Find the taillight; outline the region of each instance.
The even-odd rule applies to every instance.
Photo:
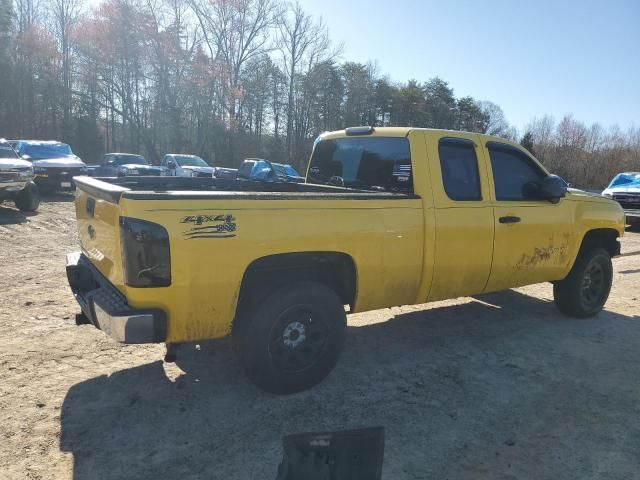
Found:
[[[163,287],[171,285],[171,269],[169,239],[166,229],[158,224],[142,220],[120,216],[120,238],[125,284],[132,287]]]

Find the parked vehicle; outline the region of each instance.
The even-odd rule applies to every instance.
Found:
[[[244,160],[238,170],[238,178],[264,181],[271,182],[294,182],[301,183],[305,181],[305,178],[301,176],[293,167],[287,164],[274,163],[264,159],[252,158]]]
[[[624,210],[626,217],[628,223],[634,226],[640,225],[640,172],[626,172],[618,174],[614,177],[609,185],[602,193],[605,196],[611,198],[619,203]]]
[[[30,162],[20,159],[18,155],[9,143],[5,139],[0,139],[0,202],[7,200],[13,201],[16,207],[22,211],[32,212],[37,210],[40,202],[39,190],[33,181],[34,177],[33,168]]]
[[[280,178],[282,178],[286,181],[301,183],[305,182],[305,177],[300,175],[300,174],[295,168],[288,164],[283,164],[279,163],[271,162],[271,164],[276,172],[276,175]]]
[[[72,178],[79,175],[86,175],[88,171],[87,167],[81,159],[74,154],[68,144],[55,141],[23,140],[16,140],[15,149],[22,158],[31,162],[34,171],[35,181],[41,191],[70,190],[75,189]]]
[[[208,178],[213,177],[214,169],[201,158],[195,155],[171,154],[166,154],[161,164],[165,169],[165,175],[171,176],[190,177],[203,177]]]
[[[100,165],[88,165],[88,172],[90,176],[101,177],[143,176],[160,176],[164,170],[160,167],[152,166],[143,156],[139,155],[124,153],[106,153],[103,157]]]
[[[590,317],[601,311],[608,297],[612,280],[612,257],[620,253],[618,238],[624,234],[624,215],[620,205],[610,199],[570,189],[517,143],[487,135],[430,129],[358,127],[322,135],[314,145],[306,183],[162,177],[103,181],[87,177],[77,178],[76,211],[81,251],[67,256],[68,281],[85,315],[93,324],[122,343],[166,342],[170,348],[177,343],[232,336],[248,377],[269,392],[289,393],[309,388],[323,379],[333,368],[345,343],[347,314],[401,305],[417,304],[552,281],[556,307],[569,316]]]
[[[215,167],[213,175],[216,178],[221,179],[234,180],[237,178],[238,170],[233,168]]]

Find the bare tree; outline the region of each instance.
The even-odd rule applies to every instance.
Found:
[[[60,53],[62,80],[62,89],[63,93],[62,98],[63,122],[63,138],[68,139],[70,134],[71,126],[72,98],[72,51],[73,47],[72,40],[72,30],[80,15],[82,0],[52,0],[50,7],[50,11],[53,21],[53,29]]]
[[[244,66],[251,60],[266,52],[268,48],[270,31],[276,24],[279,14],[279,4],[274,0],[191,0],[191,5],[203,30],[205,39],[212,57],[222,60],[226,68],[226,77],[224,82],[228,113],[233,125],[237,112],[238,98],[241,93],[241,76]]]
[[[17,32],[19,33],[23,33],[31,26],[40,22],[42,10],[41,5],[41,0],[14,0]]]
[[[293,134],[294,129],[295,93],[296,78],[304,60],[308,72],[327,55],[330,44],[327,28],[322,20],[315,21],[312,16],[305,13],[299,3],[291,4],[279,25],[277,45],[282,55],[282,60],[288,83],[287,108],[287,156],[290,162],[292,156]]]
[[[476,103],[479,107],[486,120],[485,128],[483,133],[499,136],[503,136],[509,132],[510,125],[507,121],[503,111],[499,106],[492,102],[488,101],[480,101]]]

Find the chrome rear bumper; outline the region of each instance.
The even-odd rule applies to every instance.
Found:
[[[161,309],[133,309],[128,305],[125,297],[102,275],[81,252],[74,252],[67,255],[66,270],[69,284],[83,312],[91,322],[95,326],[119,342],[129,344],[152,343],[160,343],[166,341],[167,331],[167,323],[166,314]]]

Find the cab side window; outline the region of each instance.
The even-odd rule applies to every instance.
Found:
[[[451,200],[460,201],[478,201],[482,199],[478,165],[475,149],[475,144],[470,140],[455,138],[442,138],[439,143],[439,153],[443,184],[446,194]]]
[[[488,142],[487,147],[489,152],[493,174],[496,198],[499,201],[521,201],[534,199],[536,195],[532,195],[532,184],[540,182],[546,175],[527,155],[513,147],[508,145],[495,142]]]

